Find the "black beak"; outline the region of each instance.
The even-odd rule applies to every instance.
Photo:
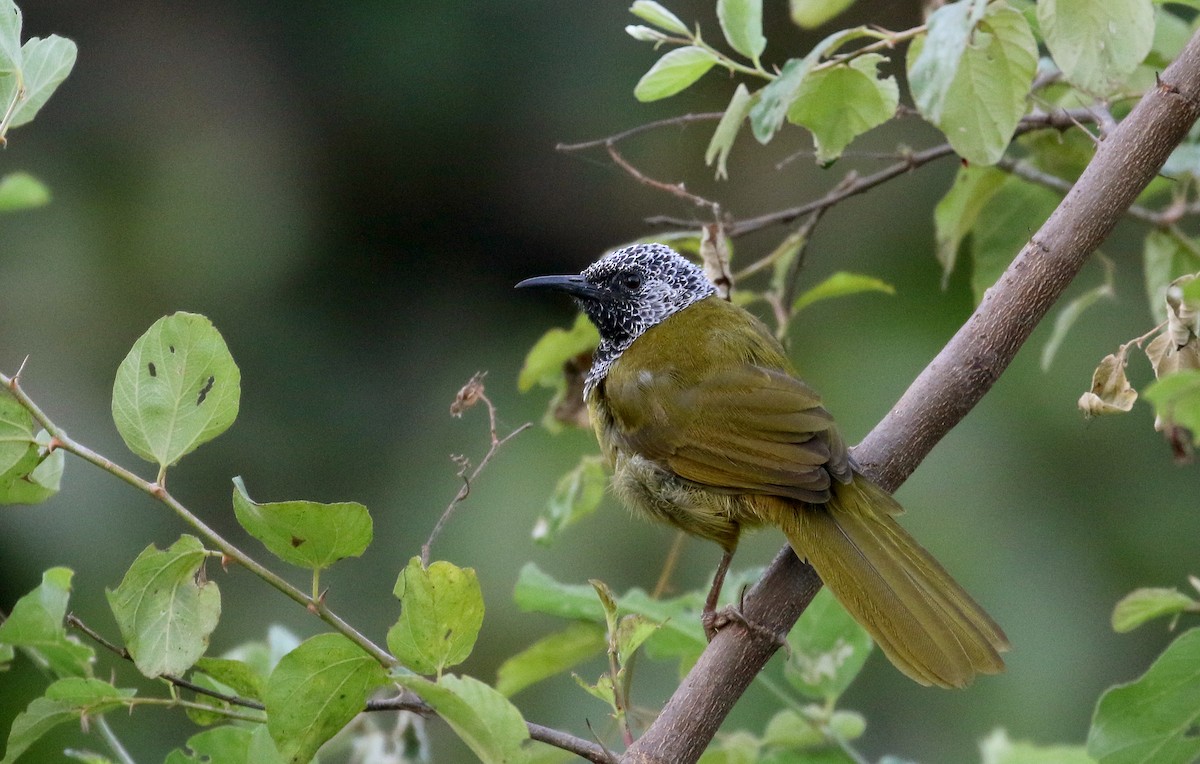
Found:
[[[594,299],[600,296],[600,290],[590,283],[581,275],[552,275],[548,276],[539,276],[523,280],[517,284],[515,288],[539,288],[550,289],[566,293],[576,298]]]

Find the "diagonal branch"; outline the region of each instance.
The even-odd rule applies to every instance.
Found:
[[[938,441],[976,405],[1011,362],[1026,339],[1144,187],[1153,179],[1170,154],[1200,115],[1200,36],[1197,32],[1177,60],[1162,73],[1161,80],[1099,146],[1090,165],[1040,230],[1032,237],[964,325],[907,390],[900,400],[854,451],[864,473],[889,490],[894,490],[912,473]],[[735,625],[719,632],[653,724],[622,758],[622,762],[687,764],[697,760],[736,701],[778,646]],[[785,547],[744,601],[744,614],[770,631],[788,631],[822,585],[813,570]]]

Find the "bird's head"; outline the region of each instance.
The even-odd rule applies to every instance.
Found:
[[[617,356],[643,333],[669,316],[714,293],[716,289],[701,269],[664,244],[639,244],[611,252],[577,275],[536,277],[519,282],[518,288],[537,287],[554,289],[572,295],[599,331],[603,348]]]

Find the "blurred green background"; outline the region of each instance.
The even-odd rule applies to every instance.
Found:
[[[0,171],[30,170],[54,191],[50,207],[0,218],[0,368],[11,374],[28,354],[25,388],[75,438],[133,467],[109,417],[112,377],[132,342],[159,316],[180,309],[204,313],[220,328],[243,372],[242,415],[229,432],[184,460],[170,475],[171,491],[229,538],[266,556],[233,522],[230,478],[241,474],[255,499],[358,500],[373,510],[376,540],[362,559],[344,561],[324,576],[331,606],[380,642],[397,614],[391,586],[460,485],[450,454],[483,455],[488,433],[482,410],[451,420],[447,405],[472,372],[483,370],[504,431],[540,417],[545,394],[519,395],[514,382],[526,349],[549,327],[571,321],[570,305],[510,289],[523,276],[579,270],[606,249],[650,232],[643,217],[696,213],[683,202],[638,185],[599,154],[563,155],[554,144],[604,136],[660,117],[723,108],[732,87],[715,73],[686,95],[648,106],[633,101],[632,87],[657,54],[623,34],[629,2],[341,3],[214,2],[202,4],[23,2],[27,34],[61,33],[79,43],[78,66],[34,123],[11,133]],[[900,492],[909,527],[1004,626],[1014,646],[1008,672],[960,693],[919,688],[876,655],[845,700],[870,720],[863,750],[930,762],[975,760],[977,741],[997,725],[1036,742],[1082,742],[1099,692],[1141,673],[1171,637],[1160,625],[1116,636],[1107,621],[1114,601],[1137,585],[1179,585],[1196,566],[1198,468],[1174,466],[1144,403],[1124,417],[1086,422],[1073,405],[1102,355],[1151,327],[1139,270],[1142,228],[1124,223],[1104,249],[1117,263],[1117,299],[1090,311],[1046,375],[1037,368],[1044,326],[988,397],[936,450]],[[806,312],[792,336],[793,355],[853,443],[867,432],[969,313],[972,302],[962,273],[943,292],[932,250],[931,210],[956,170],[951,159],[840,205],[820,224],[803,277],[809,285],[840,269],[871,273],[897,285],[898,294],[825,302]],[[478,569],[489,610],[479,646],[463,670],[490,681],[502,659],[560,625],[549,618],[519,613],[510,601],[517,570],[529,559],[566,582],[600,577],[616,589],[653,585],[673,532],[633,521],[612,501],[551,548],[534,545],[530,528],[559,475],[592,447],[590,433],[525,432],[496,458],[434,548],[434,556]],[[186,529],[164,508],[87,465],[71,460],[60,496],[41,506],[0,508],[0,608],[7,610],[53,564],[75,569],[74,611],[104,634],[117,635],[102,596],[146,544],[168,545]],[[732,152],[730,181],[716,184],[701,159],[712,125],[654,132],[622,146],[643,171],[718,199],[736,216],[750,216],[812,200],[854,167],[870,172],[880,161],[852,156],[825,171],[806,158],[775,166],[810,140],[794,127],[764,149],[743,134]],[[304,637],[322,625],[242,571],[212,571],[223,592],[224,614],[210,651],[217,654],[282,622]],[[607,730],[604,708],[563,677],[515,696],[528,719],[588,736],[586,721]],[[111,721],[139,760],[156,761],[195,729],[179,713],[142,709]],[[43,679],[22,660],[0,679],[0,730],[41,690]],[[816,39],[789,28],[781,3],[769,3],[767,63],[807,50]],[[886,151],[938,142],[935,133],[911,119],[868,135],[855,149]],[[860,2],[839,24],[915,25],[919,3]],[[654,710],[674,687],[674,668],[642,662],[634,700]],[[705,586],[719,555],[715,546],[688,544],[677,587]],[[760,729],[775,701],[752,688],[728,723]],[[735,564],[764,565],[782,541],[766,531],[745,541]],[[675,0],[668,7],[717,36],[711,3]],[[64,744],[101,746],[66,730],[34,749],[26,760],[54,760]],[[441,724],[431,722],[439,763],[468,758]],[[777,230],[736,242],[743,263],[764,253],[785,232]],[[1099,283],[1101,270],[1092,264],[1073,291]],[[1150,376],[1143,361],[1129,370],[1136,386]],[[135,682],[130,666],[117,666],[117,681]]]

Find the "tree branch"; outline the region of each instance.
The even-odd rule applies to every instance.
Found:
[[[938,441],[978,403],[1013,359],[1022,344],[1141,191],[1154,176],[1200,115],[1200,32],[1162,75],[1160,81],[1102,143],[1083,175],[984,298],[971,317],[854,452],[863,472],[888,490],[895,490],[916,468]],[[622,762],[686,764],[697,760],[732,706],[778,646],[734,624],[719,632],[651,727],[622,757]],[[814,571],[785,547],[744,601],[745,616],[772,631],[788,631],[821,586]]]

